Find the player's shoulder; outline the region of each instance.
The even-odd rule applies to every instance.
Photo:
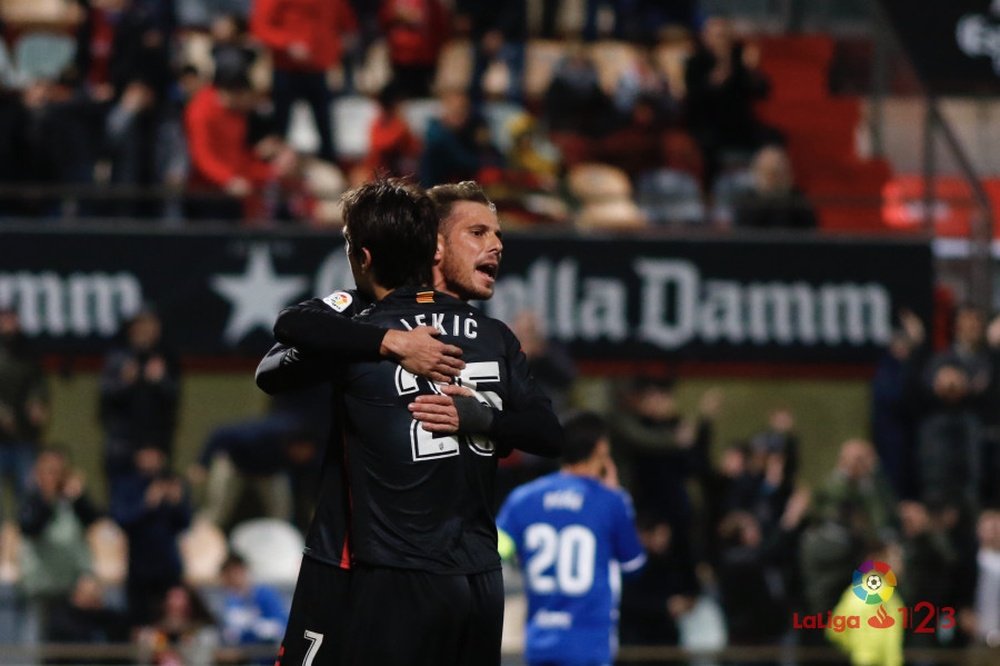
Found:
[[[632,500],[628,491],[621,487],[613,488],[607,485],[599,479],[589,478],[581,478],[581,482],[585,485],[590,495],[596,498],[600,501],[608,505],[624,505],[629,508],[632,504]]]
[[[330,295],[318,299],[324,304],[336,313],[345,314],[362,309],[364,306],[357,290],[350,289],[334,290]]]
[[[557,487],[562,476],[557,471],[543,476],[515,488],[508,497],[506,503],[512,506],[525,503],[530,501],[534,498],[539,497]]]

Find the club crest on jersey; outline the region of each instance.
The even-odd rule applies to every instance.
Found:
[[[336,291],[321,300],[337,312],[342,312],[348,308],[354,300],[350,293],[343,291]]]

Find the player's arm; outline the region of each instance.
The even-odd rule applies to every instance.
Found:
[[[546,457],[557,457],[562,453],[564,436],[562,427],[552,408],[551,402],[531,376],[527,360],[516,337],[506,326],[500,324],[505,341],[509,381],[509,392],[502,410],[483,405],[473,398],[461,387],[451,385],[442,387],[443,396],[421,395],[412,402],[410,408],[415,419],[422,422],[422,427],[430,432],[445,433],[485,434],[495,443],[498,456],[504,457],[515,449]]]
[[[324,299],[312,299],[285,309],[279,315],[274,328],[275,338],[280,342],[271,349],[258,366],[255,379],[259,387],[269,394],[318,384],[329,379],[330,364],[392,358],[410,372],[437,381],[448,381],[459,373],[464,365],[460,359],[461,348],[437,340],[438,331],[431,327],[418,327],[410,331],[386,329],[353,320],[353,296],[341,290]]]
[[[622,574],[625,577],[636,574],[645,566],[647,557],[636,528],[635,514],[631,499],[624,490],[616,490],[614,495],[612,550],[615,558],[619,563]]]
[[[255,375],[255,382],[260,389],[270,395],[317,385],[329,380],[330,374],[329,365],[324,356],[310,356],[293,347],[278,342],[267,353],[258,365]]]
[[[446,344],[435,338],[441,333],[431,326],[422,326],[406,331],[383,328],[342,316],[335,303],[331,305],[327,299],[313,299],[285,309],[279,315],[274,328],[275,338],[280,342],[297,348],[303,352],[328,356],[341,362],[375,360],[386,357],[395,360],[411,373],[437,381],[448,381],[459,374],[464,365],[460,358],[462,351],[458,346]]]

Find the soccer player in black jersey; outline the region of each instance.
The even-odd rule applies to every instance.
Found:
[[[318,663],[337,663],[334,647],[340,642],[344,626],[342,613],[338,613],[338,598],[346,584],[346,571],[331,565],[349,566],[344,547],[346,497],[337,475],[340,470],[336,451],[329,451],[324,466],[324,495],[310,534],[284,647],[283,664]],[[444,245],[452,260],[444,261],[447,279],[437,270],[436,285],[463,297],[489,298],[499,261],[500,243],[495,211],[478,186],[470,183],[438,187],[437,205],[442,218],[447,221]],[[287,309],[276,326],[277,337],[296,340],[307,349],[337,353],[337,358],[377,357],[381,338],[388,340],[391,335],[412,336],[347,320],[360,303],[357,292],[336,292],[327,298]],[[500,413],[493,409],[480,421],[479,430],[487,432],[502,447],[509,449],[514,442],[540,453],[557,454],[562,434],[544,396],[539,395]],[[302,356],[298,350],[278,346],[261,365],[257,381],[269,392],[291,385],[302,385],[330,375],[330,358]],[[487,645],[468,663],[490,663],[498,658],[501,598],[496,598],[491,618],[480,618],[480,624],[496,628],[480,646]],[[457,427],[433,409],[428,414],[415,410],[414,417],[440,421],[427,424],[427,429],[455,433]],[[453,353],[453,348],[429,348],[425,345],[410,345],[418,360],[439,362],[445,353]],[[503,325],[507,357],[517,360],[519,346]],[[522,356],[513,374],[532,387]],[[381,663],[373,653],[366,651],[349,663]],[[446,400],[452,415],[458,414],[450,398],[435,394],[435,400]],[[453,373],[456,366],[438,366],[440,373]],[[412,654],[400,663],[418,663]],[[443,318],[432,320],[443,330]],[[351,326],[357,334],[351,340]],[[400,362],[407,368],[406,356]],[[453,321],[451,332],[458,332]]]

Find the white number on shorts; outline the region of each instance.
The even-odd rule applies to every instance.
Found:
[[[536,523],[529,526],[525,533],[525,548],[534,553],[528,558],[526,569],[529,587],[535,592],[543,594],[558,592],[572,596],[582,596],[591,589],[594,578],[596,539],[589,529],[581,525],[569,525],[559,531],[547,523]]]
[[[312,666],[313,661],[321,646],[323,641],[324,635],[320,633],[314,632],[309,630],[305,630],[304,637],[310,644],[302,663],[302,666]]]

